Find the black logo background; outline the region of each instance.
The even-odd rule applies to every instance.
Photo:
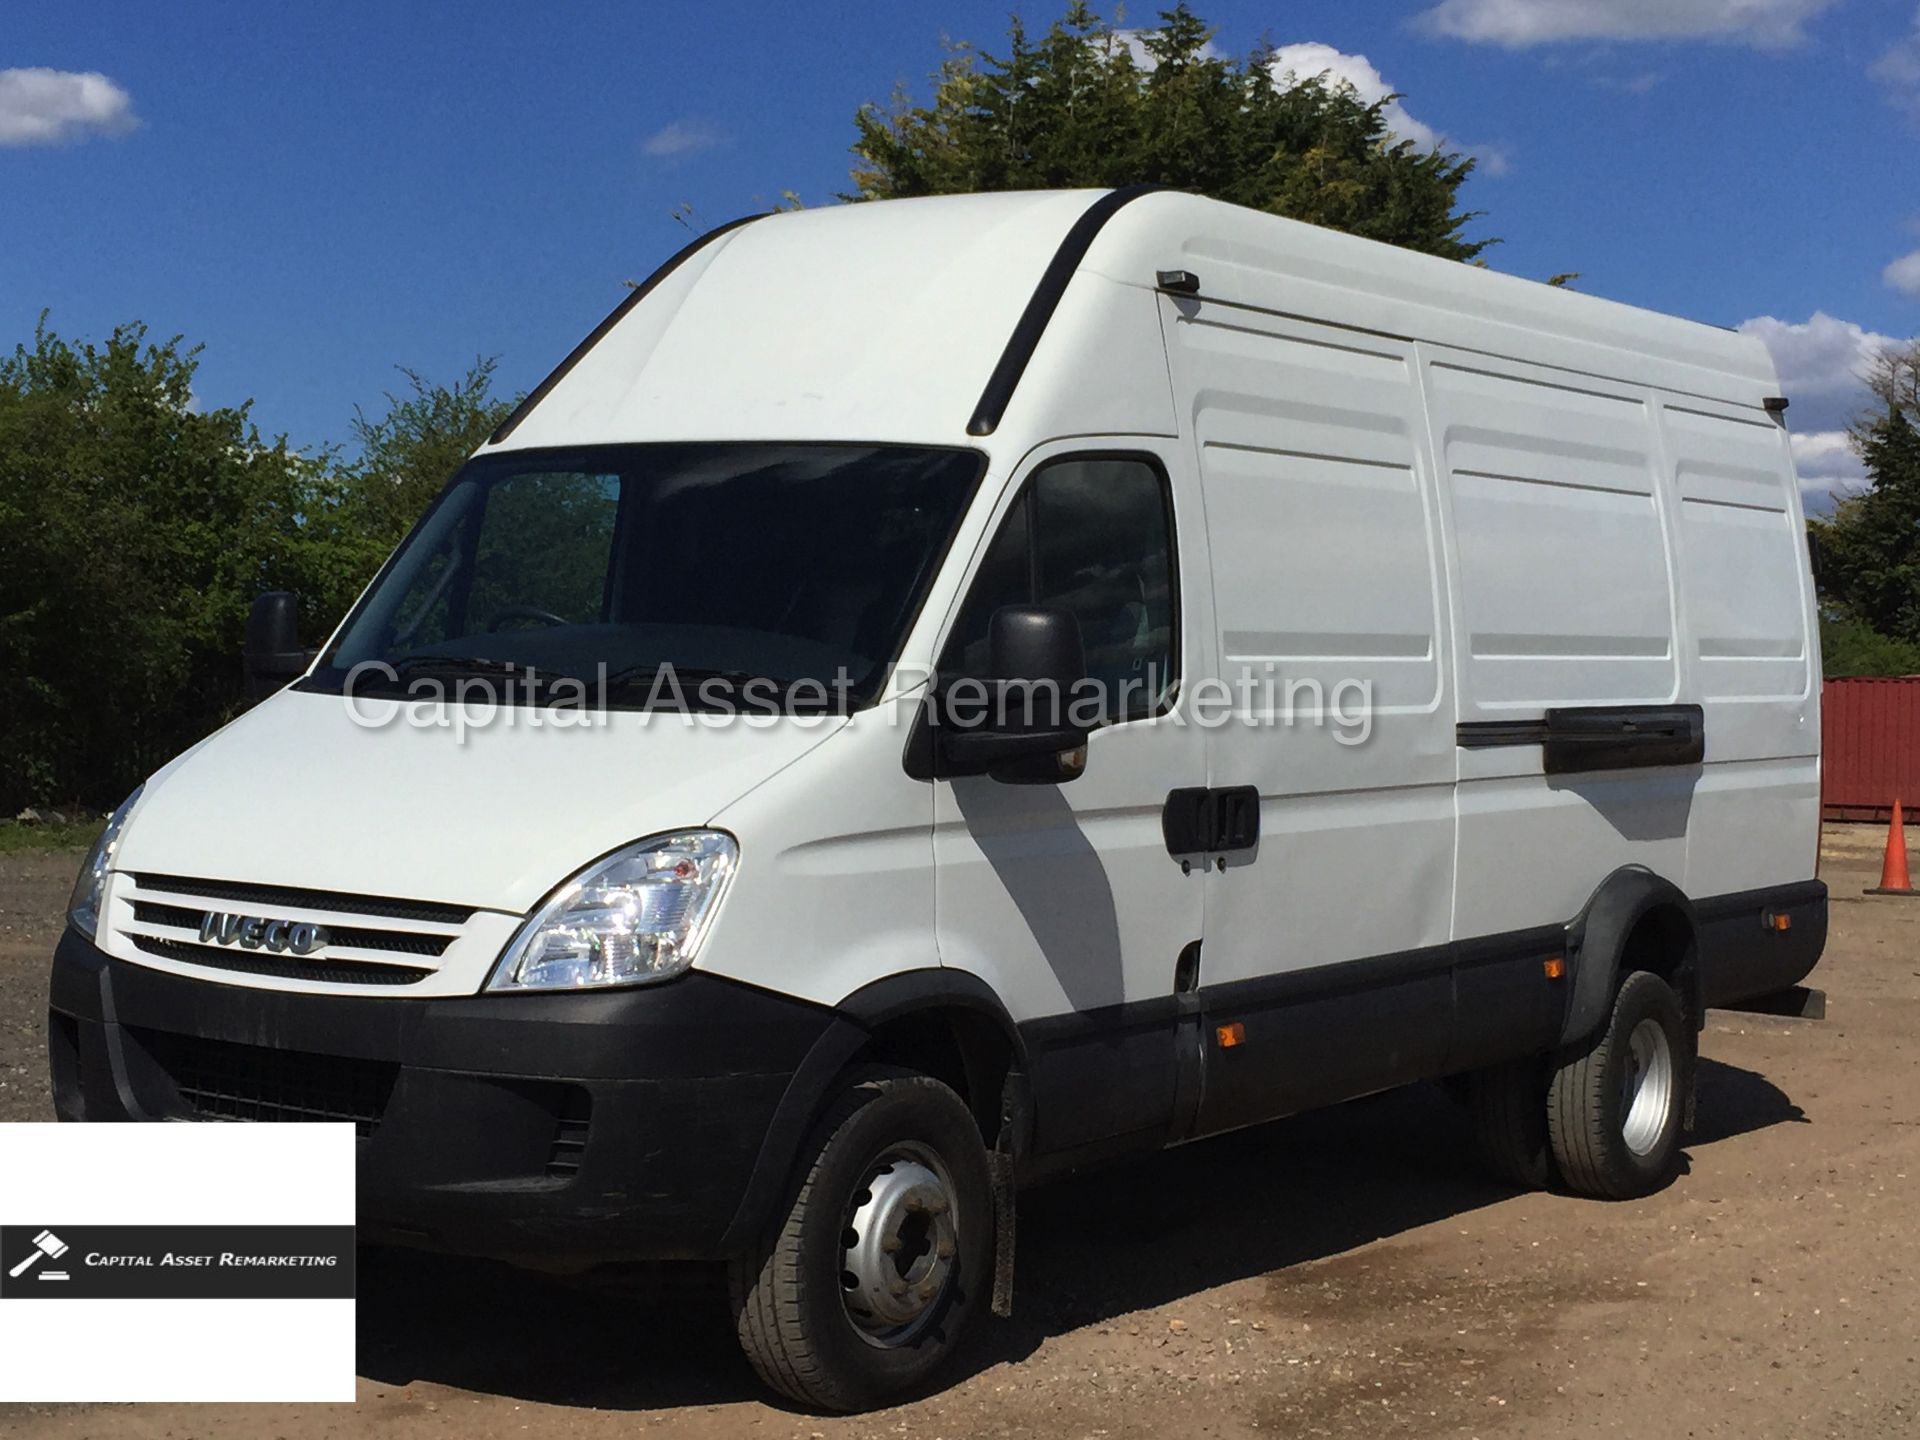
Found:
[[[40,1298],[352,1298],[355,1294],[354,1228],[350,1226],[142,1225],[138,1226],[68,1225],[0,1225],[0,1300]],[[331,1265],[222,1266],[219,1261],[223,1251],[237,1255],[333,1257]],[[45,1255],[16,1279],[9,1273],[37,1249],[34,1237],[49,1230],[69,1248],[57,1258]],[[87,1255],[150,1256],[151,1266],[88,1266]],[[211,1257],[205,1265],[162,1265],[166,1254]],[[68,1280],[44,1281],[38,1277],[45,1271],[65,1272]]]

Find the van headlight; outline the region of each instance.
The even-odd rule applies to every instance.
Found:
[[[700,830],[655,837],[597,861],[558,888],[524,923],[501,957],[487,986],[490,991],[563,989],[648,983],[679,975],[691,967],[737,864],[738,844],[723,832]]]
[[[85,859],[70,898],[68,916],[70,924],[90,941],[97,937],[107,878],[112,867],[113,857],[127,818],[144,789],[141,785],[112,814]]]

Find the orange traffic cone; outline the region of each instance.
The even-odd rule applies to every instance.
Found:
[[[1891,823],[1883,863],[1883,871],[1879,886],[1869,889],[1865,893],[1872,895],[1897,895],[1914,897],[1920,893],[1915,891],[1910,881],[1901,803],[1896,799],[1893,806]]]

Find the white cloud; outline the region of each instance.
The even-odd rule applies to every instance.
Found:
[[[1512,168],[1511,152],[1507,147],[1498,145],[1463,146],[1466,153],[1470,155],[1478,162],[1477,172],[1498,178],[1508,175]]]
[[[71,72],[42,67],[0,69],[0,148],[59,144],[95,134],[122,134],[138,125],[128,93],[105,76],[96,72]]]
[[[1909,34],[1882,54],[1869,71],[1886,89],[1891,100],[1909,112],[1916,122],[1920,124],[1920,10],[1917,10]]]
[[[1813,508],[1828,509],[1831,495],[1848,493],[1864,484],[1865,470],[1848,443],[1847,426],[1872,400],[1866,381],[1879,351],[1897,342],[1890,337],[1817,311],[1807,322],[1796,324],[1762,316],[1744,322],[1737,328],[1764,341],[1780,374],[1782,392],[1790,399],[1789,419],[1795,426],[1791,439],[1803,493]]]
[[[1359,98],[1369,105],[1385,99],[1394,89],[1365,55],[1349,54],[1321,42],[1305,41],[1275,47],[1268,69],[1278,88],[1316,81],[1350,85]],[[1465,147],[1413,117],[1397,99],[1385,106],[1382,115],[1391,133],[1425,150],[1444,145],[1476,157],[1483,174],[1504,175],[1510,170],[1510,156],[1504,148],[1495,146]],[[1114,31],[1114,38],[1124,45],[1138,68],[1151,72],[1159,63],[1146,47],[1145,38],[1150,32],[1134,28]],[[1209,40],[1201,51],[1204,59],[1225,59],[1224,54]]]
[[[1737,329],[1762,339],[1771,353],[1780,376],[1782,391],[1791,401],[1790,418],[1801,433],[1843,431],[1871,398],[1865,381],[1879,352],[1897,343],[1890,337],[1816,311],[1807,322],[1794,324],[1768,316],[1746,320]]]
[[[1910,296],[1920,298],[1920,249],[1892,261],[1883,271],[1883,280],[1890,287]]]
[[[724,143],[725,137],[714,127],[702,121],[676,121],[661,128],[643,139],[641,149],[646,156],[657,159],[678,159],[715,148]]]
[[[1387,99],[1395,89],[1364,54],[1349,54],[1321,42],[1308,41],[1276,46],[1268,67],[1276,85],[1283,88],[1310,82],[1349,86],[1361,101],[1370,105]],[[1411,115],[1397,98],[1387,103],[1381,114],[1390,132],[1426,151],[1444,145],[1476,157],[1483,172],[1497,177],[1510,171],[1510,157],[1504,148],[1491,146],[1463,146]]]
[[[1625,76],[1603,75],[1595,77],[1591,82],[1596,88],[1634,95],[1646,95],[1661,84],[1665,78],[1663,73],[1656,71],[1644,71]]]
[[[1866,480],[1864,465],[1852,447],[1848,433],[1843,430],[1791,434],[1791,443],[1802,494],[1811,501],[1823,501],[1836,494],[1846,494],[1864,487]]]
[[[1418,27],[1434,35],[1517,48],[1564,41],[1705,39],[1782,49],[1804,41],[1804,23],[1832,7],[1838,0],[1442,0],[1415,18]]]
[[[1367,104],[1379,103],[1394,91],[1364,54],[1347,54],[1321,42],[1301,42],[1276,47],[1268,68],[1280,88],[1316,80],[1347,84]],[[1397,136],[1413,142],[1422,149],[1430,149],[1440,144],[1443,137],[1431,127],[1410,115],[1396,98],[1385,107],[1382,117]]]

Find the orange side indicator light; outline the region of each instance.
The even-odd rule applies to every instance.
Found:
[[[1244,1025],[1238,1022],[1234,1022],[1216,1027],[1216,1041],[1221,1048],[1234,1048],[1244,1043],[1245,1037]]]
[[[1792,919],[1790,914],[1783,912],[1779,912],[1771,915],[1769,919],[1770,928],[1776,932],[1785,933],[1791,929]]]
[[[1564,978],[1566,971],[1565,957],[1555,956],[1543,960],[1543,971],[1547,979],[1556,981]]]

